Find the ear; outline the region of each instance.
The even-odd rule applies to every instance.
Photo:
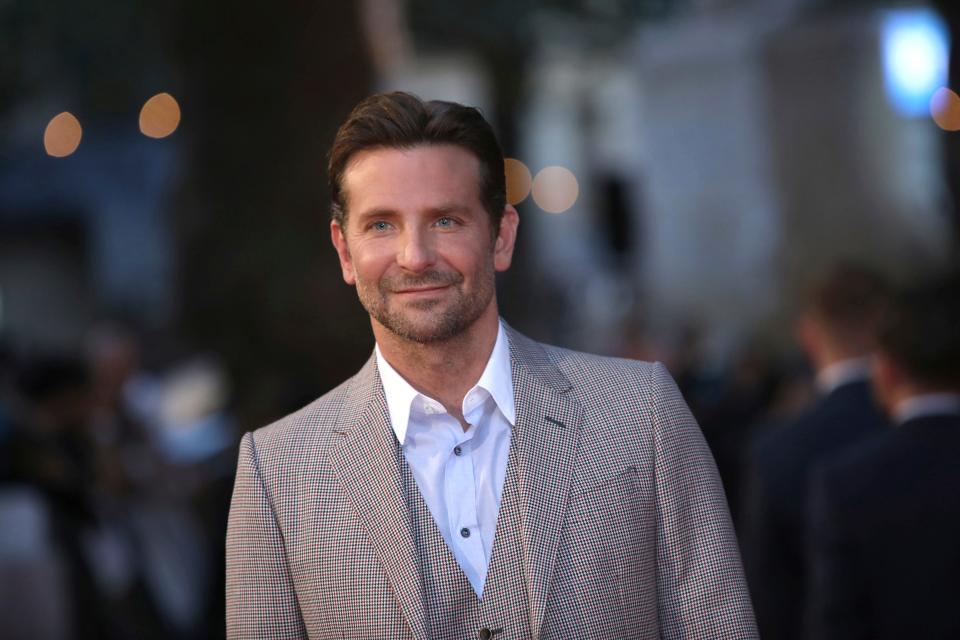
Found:
[[[352,261],[344,230],[336,220],[332,220],[330,224],[331,240],[338,255],[344,281],[349,285],[356,285],[356,279]]]
[[[495,239],[494,252],[494,267],[496,271],[506,271],[511,265],[519,221],[519,216],[515,208],[511,205],[506,205],[501,219],[499,228]]]

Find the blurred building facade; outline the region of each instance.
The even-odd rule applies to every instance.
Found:
[[[758,335],[780,342],[789,338],[782,325],[807,281],[839,260],[857,261],[902,278],[918,266],[944,259],[954,246],[943,168],[940,131],[929,116],[902,117],[887,96],[884,62],[885,28],[891,11],[930,13],[922,4],[888,7],[859,3],[790,2],[694,2],[597,43],[610,31],[608,21],[629,17],[612,3],[607,19],[586,20],[576,11],[541,9],[524,14],[531,44],[515,118],[518,139],[505,153],[526,163],[533,174],[547,165],[564,165],[576,174],[581,194],[572,208],[561,214],[547,214],[528,198],[521,206],[524,234],[538,286],[551,289],[561,308],[552,321],[530,320],[533,329],[568,344],[605,353],[617,350],[624,324],[639,321],[666,339],[679,328],[694,325],[703,329],[708,350],[721,359]],[[380,71],[380,86],[411,90],[429,98],[452,98],[492,109],[496,78],[468,49],[433,49],[393,22],[403,53]]]
[[[711,355],[722,360],[751,340],[783,341],[791,302],[811,276],[840,258],[852,258],[897,276],[949,252],[952,235],[940,132],[929,116],[898,116],[886,95],[883,49],[888,8],[860,2],[826,3],[812,1],[639,3],[607,2],[492,3],[481,11],[424,0],[368,0],[356,6],[355,35],[371,66],[342,67],[344,46],[318,45],[304,56],[314,25],[307,20],[301,39],[259,67],[238,36],[207,56],[201,25],[215,26],[215,13],[201,11],[163,24],[170,43],[163,64],[150,57],[144,75],[170,78],[186,92],[186,132],[158,142],[137,134],[129,107],[87,127],[78,154],[52,159],[41,152],[39,130],[71,83],[7,113],[14,132],[5,138],[0,183],[0,327],[4,333],[47,344],[75,344],[90,321],[105,310],[181,331],[216,351],[239,352],[250,331],[223,331],[225,319],[256,309],[249,317],[264,340],[283,343],[269,385],[283,387],[282,372],[292,366],[303,377],[334,343],[335,327],[349,326],[350,363],[361,360],[368,340],[326,248],[323,186],[325,139],[353,99],[347,95],[392,88],[479,105],[501,133],[506,155],[519,159],[535,174],[544,167],[561,164],[576,175],[580,197],[563,213],[547,214],[529,197],[519,206],[523,220],[516,272],[503,282],[503,308],[519,328],[543,339],[593,351],[617,353],[636,327],[664,342],[694,327]],[[255,358],[225,358],[235,374],[252,379],[260,362],[278,352],[267,348]],[[240,72],[207,82],[231,57],[229,45],[248,57]],[[352,87],[332,101],[322,93],[333,78]],[[324,105],[324,116],[306,126],[310,105]],[[241,14],[250,26],[264,18],[251,9]],[[318,377],[320,386],[342,377],[340,371]],[[303,98],[271,103],[283,90]],[[928,9],[920,3],[897,4],[899,11]]]
[[[181,149],[176,140],[156,141],[139,135],[132,120],[127,131],[87,130],[82,156],[55,159],[37,152],[38,138],[6,155],[0,186],[0,228],[4,229],[0,243],[0,329],[12,339],[23,339],[46,348],[75,348],[83,339],[86,328],[108,309],[156,324],[170,323],[174,306],[174,264],[176,255],[168,208],[177,187]]]

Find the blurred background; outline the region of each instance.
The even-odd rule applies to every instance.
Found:
[[[522,218],[516,264],[500,283],[501,312],[514,327],[541,341],[599,353],[667,362],[705,430],[738,518],[742,451],[756,431],[803,408],[813,398],[812,371],[793,335],[808,283],[840,262],[859,264],[904,283],[948,261],[959,246],[960,137],[960,65],[955,64],[960,10],[954,3],[781,0],[492,0],[482,3],[416,0],[234,2],[9,0],[0,3],[0,478],[0,615],[10,637],[202,638],[223,636],[223,544],[238,438],[323,394],[359,368],[373,348],[369,325],[352,289],[343,284],[329,239],[325,157],[335,131],[355,103],[372,92],[397,89],[478,106],[494,125],[508,161],[509,193]]]

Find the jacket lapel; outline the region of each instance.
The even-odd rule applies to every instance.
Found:
[[[385,397],[373,356],[355,378],[344,404],[342,417],[332,437],[330,460],[369,535],[371,543],[384,568],[393,587],[400,606],[415,637],[419,640],[429,639],[424,609],[423,588],[412,534],[411,521],[403,490],[400,462],[401,453],[390,423]]]
[[[511,362],[516,409],[516,422],[511,447],[516,447],[521,507],[523,548],[530,606],[532,637],[538,638],[543,618],[575,464],[583,408],[569,393],[571,384],[549,359],[540,345],[507,327],[511,350]]]

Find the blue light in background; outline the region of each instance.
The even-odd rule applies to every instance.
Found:
[[[885,82],[888,98],[895,110],[905,117],[928,116],[931,97],[937,89],[947,84],[949,38],[946,26],[934,11],[926,9],[888,11],[884,14],[882,34],[882,47]]]

